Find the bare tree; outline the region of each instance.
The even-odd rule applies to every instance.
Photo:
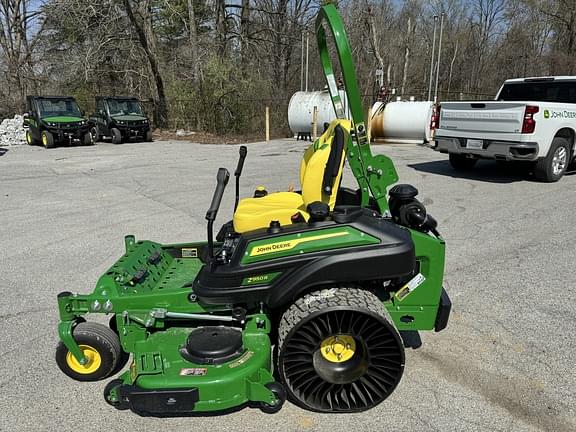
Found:
[[[161,128],[167,127],[168,123],[168,109],[167,105],[163,78],[160,70],[156,47],[156,41],[152,25],[150,0],[139,1],[137,5],[138,8],[136,14],[133,8],[130,0],[122,0],[128,17],[137,34],[140,45],[144,52],[149,63],[155,85],[156,94],[155,107],[155,115],[154,117],[156,125]]]
[[[28,90],[36,88],[33,52],[43,29],[43,18],[40,10],[31,11],[30,6],[32,2],[28,0],[0,0],[0,49],[3,55],[3,65],[7,83],[6,93],[2,95],[4,99],[11,100],[11,105],[18,111],[23,111],[25,106],[25,97]],[[35,23],[36,29],[30,29],[30,23]]]

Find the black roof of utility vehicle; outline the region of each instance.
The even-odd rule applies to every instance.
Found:
[[[101,99],[108,99],[127,100],[140,100],[136,97],[128,96],[96,96],[95,98],[96,100]]]
[[[44,96],[28,95],[27,98],[44,99],[65,99],[74,100],[75,98],[71,96]]]

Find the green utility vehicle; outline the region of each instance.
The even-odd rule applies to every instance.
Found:
[[[131,138],[135,138],[147,141],[152,141],[152,133],[150,127],[150,122],[146,115],[140,102],[137,98],[131,97],[113,97],[96,97],[96,113],[90,118],[94,124],[91,132],[95,142],[104,137],[109,137],[113,143],[118,144],[127,141]]]
[[[169,245],[125,236],[125,254],[102,275],[91,294],[59,293],[58,298],[60,317],[56,362],[66,375],[80,381],[94,381],[114,376],[131,357],[130,368],[106,385],[103,399],[118,410],[129,409],[141,415],[175,416],[224,411],[250,405],[270,414],[279,410],[287,398],[305,409],[322,412],[357,412],[373,408],[389,396],[400,382],[405,363],[404,346],[399,331],[442,330],[447,325],[451,304],[443,285],[445,244],[437,230],[437,224],[418,200],[415,186],[397,185],[387,190],[398,179],[393,163],[388,157],[371,153],[350,49],[340,16],[333,4],[321,7],[316,23],[320,57],[337,117],[303,155],[300,172],[301,191],[269,193],[259,187],[250,198],[239,199],[239,182],[247,151],[242,145],[236,171],[236,199],[233,220],[223,225],[214,239],[213,227],[230,174],[225,168],[218,169],[216,189],[207,216],[207,239]],[[327,44],[327,35],[333,36],[344,79],[352,120],[345,119],[345,110],[337,88]],[[357,191],[340,186],[345,159],[357,181]],[[94,313],[110,314],[109,326],[85,321],[85,316]]]
[[[24,117],[24,125],[26,129],[26,140],[29,145],[41,144],[48,148],[52,148],[59,144],[70,144],[78,142],[84,145],[92,145],[94,142],[90,133],[92,125],[83,115],[74,98],[62,96],[27,96],[27,112]]]

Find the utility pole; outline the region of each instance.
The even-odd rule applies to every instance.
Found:
[[[301,92],[304,88],[304,36],[305,38],[304,31],[302,32],[301,45],[301,65],[300,84],[300,90]]]
[[[434,21],[433,40],[432,51],[431,55],[430,68],[429,80],[428,97],[428,101],[430,101],[431,100],[432,84],[433,77],[435,49],[436,35],[438,16],[434,14]]]
[[[307,93],[308,89],[308,78],[309,58],[309,35],[307,31],[306,33],[306,58],[305,77],[305,90]]]
[[[441,15],[440,29],[439,42],[438,55],[438,59],[436,73],[435,89],[434,98],[434,103],[437,103],[438,99],[438,91],[439,73],[441,54],[442,43],[443,29],[443,25],[445,14],[443,11]]]

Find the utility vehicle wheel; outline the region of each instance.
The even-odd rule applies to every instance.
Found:
[[[277,398],[276,403],[272,404],[262,403],[258,406],[262,412],[269,414],[273,414],[277,412],[281,409],[287,398],[287,394],[285,389],[283,385],[277,382],[272,382],[265,385]]]
[[[449,155],[449,160],[452,167],[456,170],[467,170],[472,169],[475,165],[478,159],[473,158],[469,158],[464,155],[451,153]]]
[[[534,170],[534,174],[537,179],[544,182],[556,182],[563,176],[567,169],[571,154],[570,145],[567,139],[560,137],[555,137],[553,140],[547,156],[538,160],[535,165]]]
[[[153,140],[152,136],[152,132],[149,130],[145,132],[144,140],[147,142],[152,142]]]
[[[98,142],[100,138],[97,127],[95,126],[91,128],[90,133],[91,134],[93,143],[97,143]]]
[[[278,343],[280,376],[286,387],[290,399],[306,409],[322,412],[357,412],[372,408],[388,397],[400,381],[404,367],[404,348],[400,337],[390,320],[381,300],[368,291],[357,288],[338,287],[310,293],[297,301],[284,313],[280,322]]]
[[[122,351],[118,336],[109,328],[100,324],[88,322],[78,324],[74,329],[73,334],[74,338],[88,360],[86,364],[82,365],[69,351],[61,341],[58,345],[56,352],[56,361],[58,366],[65,374],[74,379],[80,381],[95,381],[103,379],[110,375],[117,367],[118,363],[122,357]]]
[[[116,128],[111,128],[110,132],[111,132],[112,139],[112,143],[117,144],[121,144],[122,142],[122,136],[120,130]]]
[[[90,131],[83,136],[83,140],[82,141],[83,145],[88,146],[93,145],[95,142]]]
[[[43,144],[45,148],[49,149],[54,147],[54,139],[53,134],[47,131],[42,131],[41,138],[42,136],[42,144]]]
[[[107,403],[115,408],[119,410],[126,410],[129,408],[128,404],[121,400],[118,390],[123,383],[122,379],[114,379],[108,383],[105,387],[104,392],[104,398]]]
[[[35,141],[32,134],[29,129],[28,131],[27,129],[26,134],[26,141],[28,145],[32,145],[31,146],[36,144],[36,139]]]

